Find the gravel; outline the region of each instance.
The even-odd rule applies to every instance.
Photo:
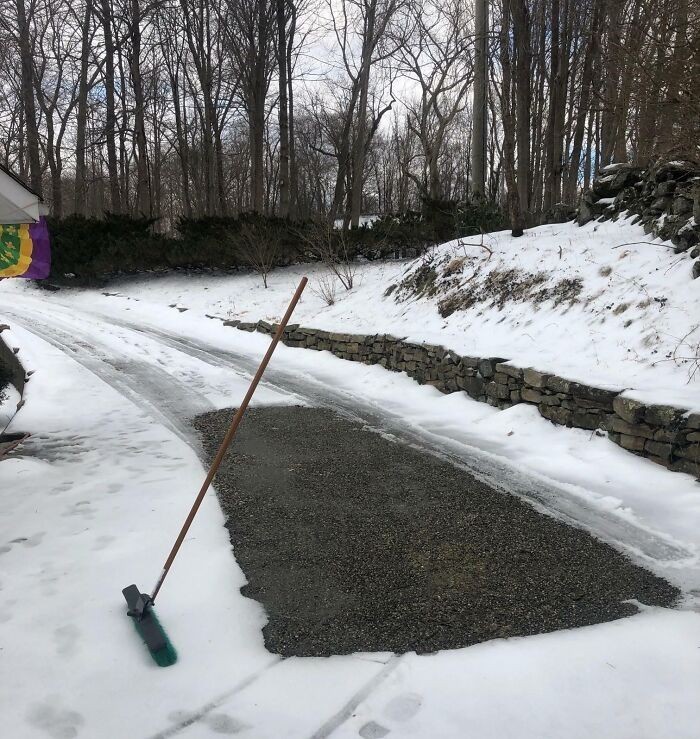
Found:
[[[225,515],[234,553],[248,580],[241,592],[263,604],[270,620],[263,630],[267,650],[285,656],[325,656],[366,651],[426,652],[463,647],[494,638],[530,635],[609,621],[636,613],[632,598],[649,605],[672,606],[679,591],[587,533],[538,512],[519,499],[490,487],[458,468],[431,455],[390,440],[328,410],[303,407],[274,407],[250,409],[214,483]],[[195,423],[211,460],[232,416],[229,410],[197,417]]]

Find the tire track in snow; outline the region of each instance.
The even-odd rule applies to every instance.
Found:
[[[542,512],[575,527],[583,529],[621,550],[647,566],[680,566],[695,561],[694,553],[656,532],[648,530],[614,514],[609,514],[584,500],[546,482],[520,472],[498,456],[424,428],[409,426],[404,418],[373,405],[356,396],[325,384],[308,375],[302,375],[273,367],[267,373],[266,385],[282,394],[292,394],[312,405],[330,408],[350,420],[362,423],[378,433],[387,435],[456,465],[505,494],[513,494],[525,500]],[[221,366],[253,372],[257,364],[249,357],[151,327],[137,326],[129,322],[115,321],[120,325],[144,333],[196,358]],[[660,573],[668,577],[668,571]]]
[[[342,725],[350,718],[359,705],[363,702],[398,668],[402,655],[395,654],[389,659],[384,667],[376,674],[358,691],[352,697],[339,711],[331,716],[309,739],[327,739]]]
[[[185,719],[171,727],[148,737],[148,739],[167,739],[184,731],[190,727],[206,718],[210,713],[224,704],[230,699],[244,690],[257,681],[264,675],[283,662],[282,658],[276,657],[269,664],[238,682],[234,687],[218,696],[195,711]]]
[[[153,362],[138,359],[131,353],[125,351],[121,357],[115,356],[114,349],[108,344],[100,342],[92,333],[75,331],[74,326],[61,321],[54,316],[41,316],[47,322],[43,325],[36,321],[27,322],[26,317],[4,308],[2,312],[23,328],[61,351],[150,415],[191,446],[198,442],[188,420],[202,413],[215,409],[215,405],[202,394]]]

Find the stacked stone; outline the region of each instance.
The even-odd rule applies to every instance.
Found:
[[[291,325],[285,330],[282,340],[288,346],[330,352],[339,358],[369,364],[376,364],[391,370],[406,373],[421,384],[428,384],[445,393],[463,391],[474,399],[503,409],[521,403],[534,404],[541,416],[557,424],[573,428],[607,431],[610,439],[623,448],[673,470],[700,475],[700,414],[689,414],[684,410],[668,406],[645,404],[622,395],[620,389],[600,388],[529,368],[519,368],[503,358],[463,356],[441,346],[411,342],[387,334],[371,335],[338,333]],[[271,336],[278,326],[261,320],[255,323],[226,320],[223,324],[245,331],[257,331]]]
[[[627,163],[613,164],[603,168],[593,183],[591,190],[585,192],[581,199],[577,221],[581,225],[595,219],[602,220],[615,219],[621,213],[626,211],[636,215],[636,220],[643,225],[646,233],[673,243],[676,253],[690,252],[690,256],[695,260],[700,254],[700,166],[686,161],[669,161],[659,163],[646,171]],[[700,260],[693,263],[693,277],[700,277]]]
[[[613,412],[613,400],[619,391],[591,386],[529,368],[523,371],[524,386],[521,393],[524,402],[535,404],[542,416],[560,425],[591,430],[603,427],[609,413]]]
[[[610,438],[616,443],[628,450],[650,459],[670,469],[697,475],[700,469],[700,414],[694,413],[688,414],[681,409],[669,406],[645,404],[619,394],[613,402],[614,413],[607,420],[606,426]]]

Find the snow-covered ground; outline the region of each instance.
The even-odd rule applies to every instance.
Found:
[[[502,306],[485,300],[442,319],[436,306],[442,296],[397,302],[394,295],[383,297],[384,291],[425,260],[363,264],[357,270],[355,288],[348,293],[338,286],[335,305],[327,306],[319,294],[318,285],[327,272],[317,264],[275,271],[269,276],[269,289],[262,290],[259,276],[172,275],[129,280],[112,291],[167,304],[176,303],[191,309],[244,320],[273,319],[279,316],[302,272],[311,274],[311,286],[294,319],[312,327],[356,333],[390,333],[413,340],[441,344],[466,355],[507,357],[520,366],[531,366],[577,380],[611,387],[630,388],[634,397],[700,409],[700,371],[693,376],[700,342],[700,281],[692,281],[689,254],[675,255],[671,244],[645,235],[642,228],[624,221],[589,224],[581,228],[572,223],[547,225],[529,230],[521,239],[514,239],[506,232],[488,234],[483,241],[493,254],[480,247],[478,236],[436,248],[436,258],[466,258],[449,278],[462,288],[478,286],[489,292],[488,278],[513,270],[510,280],[504,281],[515,292],[526,292],[520,282],[535,274],[538,278],[527,299],[509,299]],[[537,292],[579,278],[582,287],[575,303],[537,300]]]
[[[21,455],[0,464],[0,705],[4,735],[15,737],[240,736],[245,737],[458,737],[587,738],[697,737],[700,724],[700,486],[689,476],[671,473],[584,431],[555,427],[525,405],[499,411],[458,394],[447,395],[380,368],[348,363],[326,354],[280,347],[256,403],[324,403],[358,416],[377,429],[441,452],[555,515],[574,520],[679,585],[686,597],[680,610],[644,609],[636,616],[609,624],[527,638],[502,640],[431,656],[372,654],[326,659],[279,659],[265,650],[260,630],[266,619],[261,607],[238,592],[245,579],[232,554],[215,494],[209,494],[161,595],[157,610],[181,656],[175,667],[154,667],[125,615],[120,589],[133,581],[149,590],[204,473],[187,416],[236,403],[269,339],[227,328],[205,317],[206,312],[251,320],[279,318],[302,271],[295,268],[273,273],[267,292],[254,276],[172,276],[131,281],[104,291],[39,292],[18,280],[0,284],[0,320],[10,323],[26,367],[36,370],[27,388],[27,403],[9,427],[34,433]],[[659,352],[671,344],[665,332],[690,330],[700,288],[688,278],[688,265],[662,246],[610,248],[625,241],[648,240],[637,228],[595,224],[600,229],[548,226],[515,243],[503,234],[490,237],[493,257],[535,272],[537,248],[545,258],[559,237],[570,272],[582,269],[585,294],[596,294],[601,264],[615,267],[607,278],[616,300],[632,302],[621,275],[634,273],[659,308],[628,308],[638,327],[629,335],[612,308],[592,339],[589,330],[597,306],[618,303],[602,297],[569,308],[509,303],[502,311],[485,306],[441,319],[432,300],[397,303],[379,295],[407,269],[407,264],[365,265],[358,272],[358,287],[329,308],[312,292],[306,295],[295,319],[308,325],[358,332],[392,332],[478,354],[502,354],[510,335],[511,359],[587,380],[617,383],[698,406],[696,385],[686,383],[688,366],[654,362],[653,348],[632,361],[625,346],[644,349],[643,333],[658,325]],[[539,351],[530,355],[518,314]],[[588,249],[585,259],[568,253]]]

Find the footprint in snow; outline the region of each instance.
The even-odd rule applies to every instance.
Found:
[[[73,625],[65,625],[54,630],[54,639],[56,646],[56,651],[58,655],[65,657],[73,657],[77,652],[77,646],[80,633],[79,629]]]
[[[168,715],[168,719],[178,725],[183,727],[197,723],[205,725],[215,733],[226,735],[233,735],[250,728],[249,725],[235,718],[223,713],[201,715],[200,713],[179,710],[173,712]]]
[[[414,717],[421,708],[423,700],[421,696],[415,693],[405,693],[394,698],[388,703],[384,710],[384,715],[391,720],[400,722],[407,721]]]
[[[36,547],[40,545],[46,533],[47,532],[39,532],[27,538],[22,542],[24,546],[32,548]]]
[[[49,698],[45,702],[32,705],[27,714],[28,721],[32,726],[45,732],[54,739],[72,739],[77,736],[84,722],[82,715],[78,712],[62,708],[55,698]]]
[[[370,721],[363,725],[358,732],[360,737],[363,739],[381,739],[389,734],[391,730],[374,721]]]
[[[58,495],[69,490],[72,485],[70,482],[64,482],[50,489],[49,492],[50,495]]]
[[[89,501],[79,501],[65,510],[62,515],[64,517],[80,516],[90,520],[92,519],[95,512],[95,509],[91,507]]]
[[[421,696],[415,693],[406,693],[397,696],[390,700],[384,708],[383,715],[389,720],[393,722],[404,722],[408,721],[416,715],[421,708],[423,700]],[[360,728],[358,734],[363,739],[381,739],[391,733],[391,729],[375,721],[369,721]]]
[[[246,729],[250,728],[247,724],[233,717],[223,714],[211,714],[204,719],[204,723],[214,732],[219,734],[230,735],[236,734]]]
[[[93,550],[98,551],[102,550],[106,548],[115,540],[114,536],[107,535],[103,535],[96,538],[95,542],[92,548]]]

